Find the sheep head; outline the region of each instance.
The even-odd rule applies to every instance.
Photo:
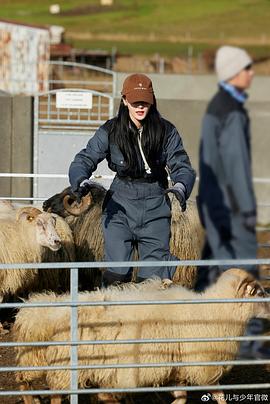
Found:
[[[223,273],[220,277],[218,281],[222,283],[223,282],[230,282],[233,289],[236,292],[235,295],[236,298],[263,298],[268,297],[268,295],[259,281],[256,280],[249,272],[239,268],[231,268]],[[270,302],[254,302],[254,316],[270,319]],[[247,303],[240,303],[243,305],[247,305]],[[251,306],[249,302],[247,306]]]
[[[48,212],[52,212],[64,217],[71,216],[69,215],[77,216],[81,215],[87,212],[93,206],[97,204],[102,205],[106,192],[105,188],[98,184],[94,184],[94,186],[91,186],[90,191],[84,198],[83,196],[81,203],[78,203],[75,196],[72,192],[71,187],[66,188],[60,193],[54,195],[48,199],[43,203],[43,210]]]
[[[18,222],[29,227],[30,228],[35,230],[35,235],[37,243],[42,247],[46,247],[53,251],[59,250],[61,246],[61,240],[56,230],[56,218],[53,214],[45,212],[33,207],[23,207],[18,210],[16,216],[17,223]]]

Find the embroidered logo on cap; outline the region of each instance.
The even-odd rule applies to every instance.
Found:
[[[134,87],[134,90],[147,90],[147,88],[142,86],[144,85],[140,82],[138,85],[140,87]]]

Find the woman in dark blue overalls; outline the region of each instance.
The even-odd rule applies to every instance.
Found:
[[[89,185],[89,179],[101,161],[106,158],[110,169],[117,173],[105,198],[103,209],[103,227],[105,246],[105,261],[128,261],[132,259],[134,248],[138,248],[139,258],[143,261],[162,261],[176,259],[170,255],[169,245],[170,237],[171,207],[167,192],[173,192],[177,198],[183,211],[186,207],[186,201],[192,190],[195,179],[195,173],[190,164],[189,158],[183,147],[182,140],[175,126],[161,117],[156,107],[156,102],[151,80],[144,74],[134,74],[127,77],[123,84],[122,97],[118,113],[116,117],[108,121],[98,129],[85,148],[76,155],[69,168],[69,177],[73,192],[79,198],[85,194]],[[155,276],[172,279],[176,267],[168,266],[164,267],[156,266],[138,268],[138,279],[142,280]],[[131,279],[132,268],[111,267],[104,272],[104,283],[109,284],[119,281],[126,282]],[[168,172],[174,185],[168,189]]]

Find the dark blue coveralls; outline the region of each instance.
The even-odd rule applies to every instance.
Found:
[[[117,173],[106,195],[103,206],[103,215],[102,219],[105,245],[105,261],[128,261],[132,259],[134,247],[138,248],[139,258],[146,261],[171,260],[176,258],[171,256],[169,248],[170,234],[171,211],[170,200],[164,192],[168,185],[166,167],[168,168],[173,183],[181,182],[186,186],[187,199],[192,191],[195,179],[195,173],[191,166],[188,156],[183,147],[181,138],[176,128],[169,122],[163,119],[165,127],[165,138],[160,152],[156,159],[156,166],[151,174],[146,174],[143,160],[138,148],[138,161],[140,165],[140,175],[135,178],[127,168],[123,155],[117,145],[109,139],[109,133],[113,120],[109,120],[97,130],[95,134],[89,141],[86,147],[77,154],[70,166],[69,177],[72,188],[75,192],[82,181],[91,177],[99,162],[106,158],[110,169]],[[172,279],[175,270],[174,266],[160,267],[139,267],[138,277],[142,280],[154,276]],[[121,281],[130,281],[132,268],[109,268],[107,272],[115,274]]]

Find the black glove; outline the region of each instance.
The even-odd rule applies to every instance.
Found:
[[[179,202],[181,207],[182,212],[184,212],[186,209],[186,188],[184,184],[180,182],[178,182],[172,187],[168,188],[165,190],[165,194],[171,192],[175,195]]]
[[[80,183],[80,185],[73,193],[76,198],[77,203],[80,203],[82,198],[88,194],[90,190],[91,186],[91,184],[94,182],[86,179]]]
[[[254,212],[249,212],[243,213],[243,222],[246,229],[250,231],[255,232],[256,225],[257,219],[256,212],[252,211]]]

